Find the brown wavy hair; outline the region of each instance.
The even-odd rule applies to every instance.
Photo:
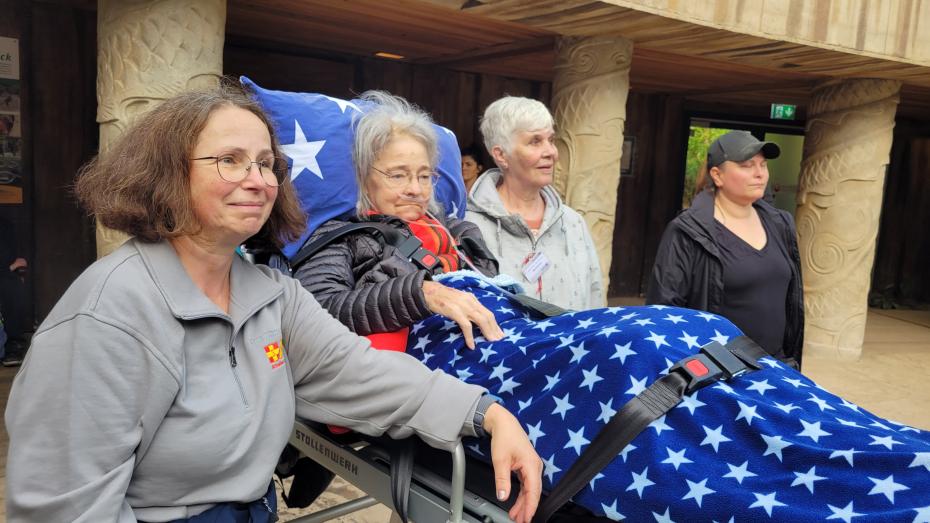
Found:
[[[79,202],[99,223],[149,242],[199,233],[202,226],[194,215],[190,190],[190,158],[200,134],[212,113],[221,107],[232,106],[246,110],[256,115],[268,128],[275,157],[282,158],[280,147],[273,124],[257,102],[235,80],[225,79],[216,88],[186,92],[169,99],[138,118],[108,151],[103,152],[80,169],[74,190]],[[298,238],[306,226],[306,220],[289,177],[285,177],[285,181],[281,184],[268,220],[249,243],[279,247]],[[288,169],[283,159],[276,169]]]

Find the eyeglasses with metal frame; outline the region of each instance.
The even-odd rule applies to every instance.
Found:
[[[202,160],[213,160],[220,178],[231,183],[239,183],[249,175],[253,164],[257,165],[265,185],[276,187],[283,183],[287,175],[286,161],[282,158],[271,156],[254,161],[245,154],[230,153],[217,156],[208,156],[190,159],[195,161]]]
[[[421,188],[425,190],[431,189],[436,183],[439,177],[438,173],[434,171],[424,171],[417,174],[401,171],[387,172],[371,166],[372,169],[384,176],[388,186],[397,189],[408,186],[413,179],[416,179]]]

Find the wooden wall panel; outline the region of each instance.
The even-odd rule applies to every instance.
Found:
[[[627,104],[627,118],[623,134],[636,137],[632,177],[623,177],[620,183],[613,241],[613,256],[610,271],[611,282],[609,296],[635,296],[644,294],[662,232],[680,208],[687,130],[682,100],[675,96],[630,92]]]
[[[33,154],[32,167],[35,183],[33,202],[35,257],[32,270],[34,280],[37,318],[41,320],[71,283],[96,257],[93,224],[78,207],[72,195],[71,188],[77,169],[95,154],[98,142],[98,127],[95,121],[96,77],[96,13],[71,7],[32,3],[28,61],[30,73],[30,112],[29,123]]]
[[[353,61],[333,59],[327,60],[310,57],[289,55],[265,51],[257,48],[234,45],[226,45],[223,58],[224,74],[237,77],[241,75],[246,75],[262,87],[279,90],[300,90],[325,93],[339,93],[343,96],[350,91],[354,84],[355,65]]]
[[[871,299],[875,306],[907,306],[915,302],[930,303],[930,275],[927,270],[930,265],[930,237],[926,232],[926,224],[930,222],[930,156],[930,123],[899,119],[896,123],[895,135],[885,187],[880,226],[872,277]]]

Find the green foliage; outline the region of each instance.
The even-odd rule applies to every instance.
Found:
[[[691,126],[686,159],[686,167],[682,206],[684,208],[688,207],[694,195],[697,176],[706,159],[708,149],[711,143],[719,137],[731,130],[729,129],[698,127]]]

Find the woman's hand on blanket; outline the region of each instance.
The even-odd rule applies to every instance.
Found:
[[[516,418],[505,408],[496,403],[488,408],[484,420],[484,428],[491,436],[491,450],[495,479],[495,489],[501,501],[508,499],[511,493],[511,472],[517,472],[522,486],[519,494],[509,513],[510,518],[518,523],[530,523],[539,503],[541,490],[543,463],[532,446],[525,432]]]
[[[489,341],[497,341],[503,338],[504,334],[491,311],[486,308],[470,293],[451,288],[434,281],[424,281],[422,288],[428,308],[433,312],[445,316],[458,324],[462,331],[466,346],[471,349],[475,348],[474,337],[472,323],[477,325],[485,339]]]

